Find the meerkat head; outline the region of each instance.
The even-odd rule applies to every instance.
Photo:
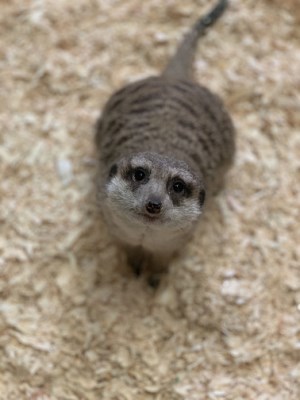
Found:
[[[171,158],[162,156],[155,153],[139,153],[129,157],[123,158],[111,166],[106,187],[106,199],[107,205],[114,214],[125,223],[134,220],[141,224],[151,225],[152,224],[162,224],[179,228],[189,226],[195,222],[201,213],[205,197],[205,191],[202,183],[185,163]]]

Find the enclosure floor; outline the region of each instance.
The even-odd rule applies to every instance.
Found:
[[[214,1],[150,0],[71,0],[1,0],[0,29],[0,177],[0,400],[181,400],[223,399],[268,400],[300,400],[300,394],[300,131],[300,9],[298,0],[280,1],[232,0],[230,8],[216,26],[201,40],[195,65],[197,80],[222,96],[236,124],[238,153],[224,191],[207,206],[194,238],[156,291],[148,287],[144,278],[135,278],[114,246],[98,215],[95,199],[96,156],[93,143],[93,127],[108,97],[124,84],[160,71],[185,31]]]

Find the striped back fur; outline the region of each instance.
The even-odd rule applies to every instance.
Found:
[[[152,151],[182,159],[192,166],[198,174],[206,180],[206,186],[217,186],[212,183],[222,181],[222,175],[232,160],[234,152],[234,130],[231,120],[220,99],[206,88],[195,83],[192,79],[191,69],[197,41],[216,20],[221,16],[227,5],[227,0],[220,0],[210,13],[197,21],[185,37],[160,77],[153,77],[133,83],[116,92],[109,100],[97,124],[96,133],[96,143],[101,152],[101,158],[103,162],[103,168],[108,167],[118,158],[128,154],[146,151]],[[213,187],[213,192],[219,188]]]
[[[221,180],[219,175],[226,171],[226,167],[231,163],[234,151],[233,128],[231,120],[220,99],[205,88],[196,84],[182,80],[171,80],[164,77],[152,77],[129,85],[114,94],[108,102],[98,123],[97,130],[97,144],[101,150],[101,157],[104,166],[110,166],[121,157],[140,152],[149,151],[183,160],[205,181],[206,186],[215,192],[218,188],[213,183]]]

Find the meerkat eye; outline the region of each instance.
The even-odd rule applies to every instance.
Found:
[[[179,194],[185,192],[186,188],[186,185],[181,181],[178,180],[174,182],[172,186],[174,192],[175,192]]]
[[[141,168],[137,168],[133,171],[133,175],[132,176],[134,181],[138,181],[139,182],[143,181],[146,177],[146,172]]]

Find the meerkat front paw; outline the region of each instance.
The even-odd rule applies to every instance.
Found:
[[[126,249],[127,258],[127,262],[136,277],[140,277],[142,273],[145,268],[146,264],[146,262],[145,255],[140,247],[133,247],[135,248]]]

